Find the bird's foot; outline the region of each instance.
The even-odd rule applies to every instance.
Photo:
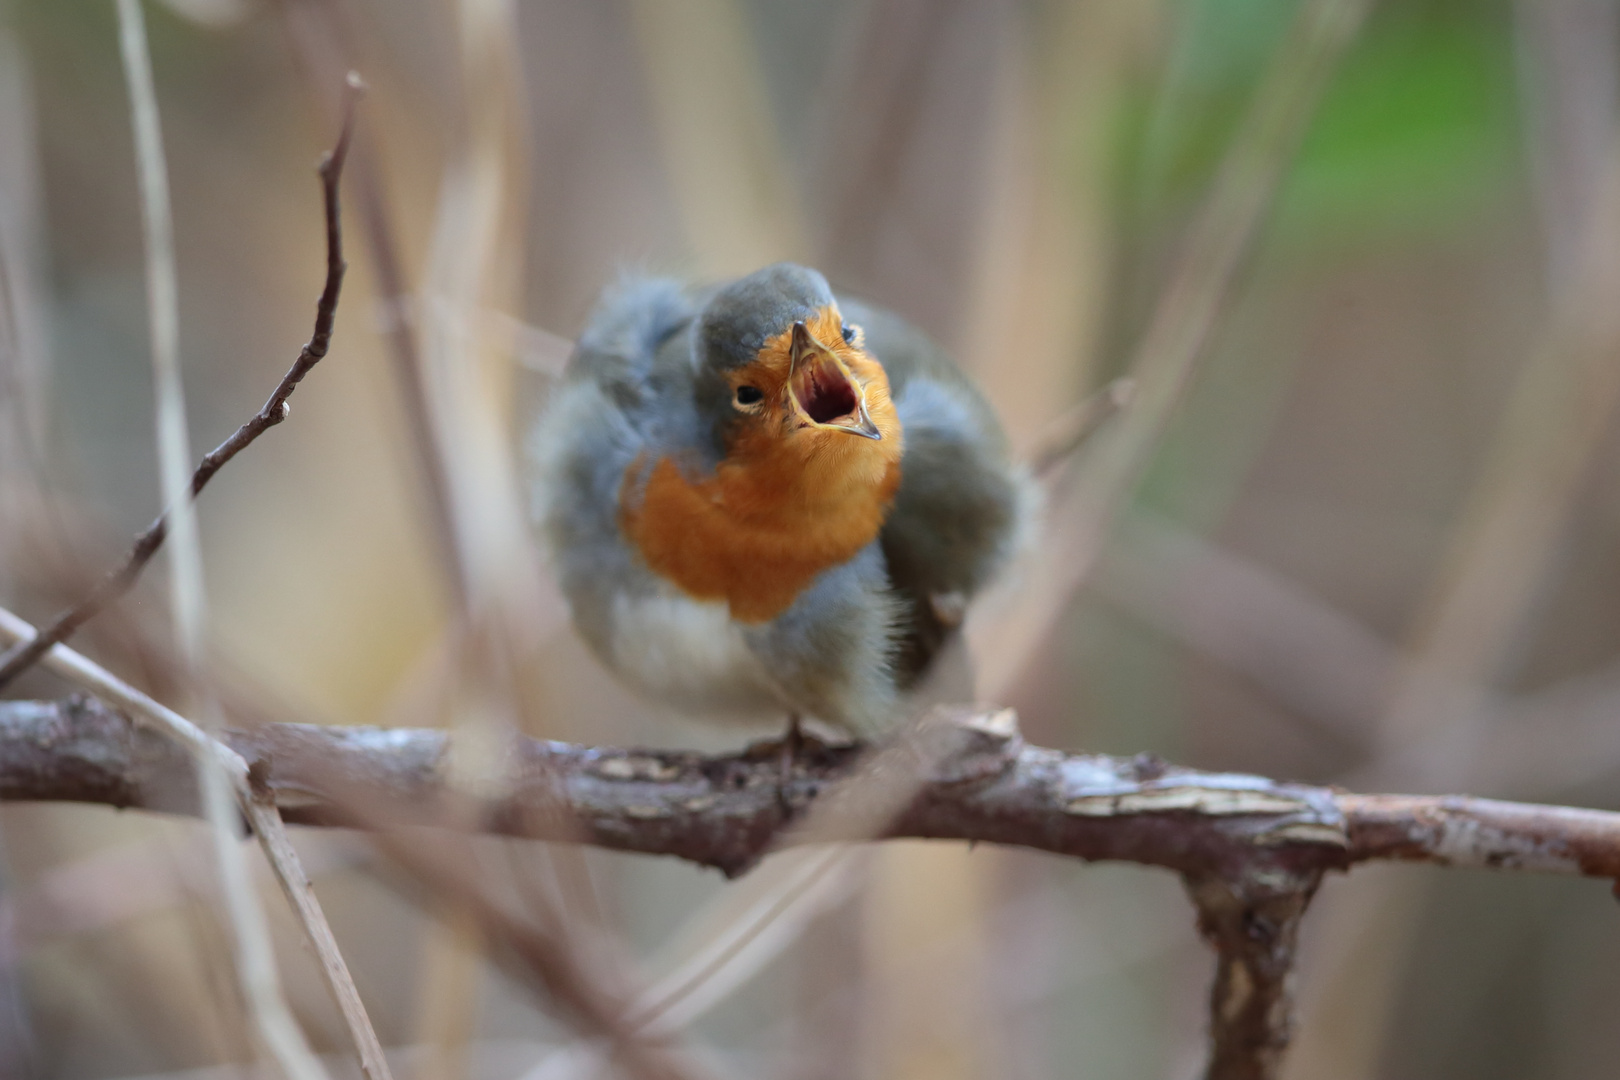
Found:
[[[790,714],[787,730],[782,740],[779,756],[779,789],[785,792],[793,777],[794,767],[798,757],[804,749],[805,737],[799,714]]]
[[[804,727],[798,714],[790,714],[786,732],[780,739],[751,744],[747,752],[749,757],[758,760],[776,759],[778,766],[778,799],[785,817],[793,816],[794,808],[790,793],[796,774],[802,766],[823,756],[832,746]]]
[[[790,714],[787,730],[783,737],[779,757],[778,796],[785,820],[794,816],[795,807],[790,793],[798,764],[825,749],[825,744],[804,729],[799,714]]]
[[[847,748],[850,744],[835,739],[831,741],[817,734],[811,726],[802,723],[799,716],[791,715],[785,733],[779,738],[753,742],[745,749],[744,754],[750,761],[779,760],[787,771],[796,766],[809,764],[829,753]]]

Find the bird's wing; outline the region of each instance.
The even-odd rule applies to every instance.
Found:
[[[619,488],[630,465],[667,441],[670,423],[680,423],[681,403],[690,396],[671,392],[668,383],[682,375],[675,345],[693,317],[692,305],[677,282],[659,279],[627,278],[606,293],[587,323],[542,419],[536,425],[526,451],[535,465],[533,504],[548,538],[559,580],[572,603],[576,624],[591,643],[606,649],[613,593],[645,575],[638,569],[618,529]]]
[[[960,614],[951,609],[984,585],[1007,561],[1034,506],[1032,484],[1010,457],[1005,436],[989,404],[947,355],[907,322],[890,312],[854,301],[840,301],[844,316],[863,330],[866,348],[884,365],[905,438],[901,484],[881,538],[891,582],[908,604],[911,625],[898,662],[903,676],[915,676],[925,667]]]
[[[606,291],[592,312],[565,369],[564,378],[567,383],[588,382],[604,390],[615,406],[633,414],[648,401],[651,379],[658,364],[661,347],[692,321],[694,306],[680,283],[669,279],[627,276]]]

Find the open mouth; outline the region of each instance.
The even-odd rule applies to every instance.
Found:
[[[868,414],[860,387],[837,356],[814,339],[803,322],[796,322],[792,332],[792,364],[789,379],[789,393],[797,409],[811,424],[835,429],[873,440],[880,440],[883,436]]]
[[[802,366],[793,375],[793,393],[800,407],[808,418],[818,424],[827,424],[855,413],[859,404],[855,387],[837,366],[818,356]]]

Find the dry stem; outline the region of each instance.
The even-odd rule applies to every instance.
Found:
[[[211,758],[228,777],[243,812],[255,825],[255,832],[282,887],[294,901],[295,912],[318,957],[322,971],[347,1022],[368,1080],[392,1080],[373,1027],[359,1000],[358,993],[296,853],[287,840],[279,815],[259,807],[246,759],[228,745],[213,738],[196,725],[66,646],[56,645],[44,656],[44,665],[69,682],[118,707],[130,720],[104,711],[101,706],[84,703],[85,715],[101,718],[116,717],[118,754],[144,745],[149,753],[137,754],[143,761],[163,761],[161,787],[177,793],[189,790],[190,812],[198,812],[195,760]],[[17,747],[23,758],[38,761],[38,755],[54,756],[58,748],[55,736],[36,730],[29,736],[29,748]],[[12,613],[0,607],[0,641],[26,640],[34,629]],[[27,702],[0,704],[0,714],[9,715],[12,709]],[[158,804],[166,804],[169,795],[158,794]],[[98,730],[110,735],[104,721]],[[114,798],[113,805],[132,805]],[[162,737],[150,738],[154,729]]]
[[[312,335],[259,412],[201,460],[190,480],[190,497],[194,500],[220,469],[265,432],[284,421],[290,413],[289,400],[297,386],[329,350],[346,265],[342,250],[339,187],[351,140],[355,105],[364,88],[356,75],[349,74],[341,132],[333,150],[322,159],[319,170],[323,194],[327,257],[326,279],[317,306]],[[0,690],[41,659],[53,645],[66,641],[85,623],[127,593],[166,539],[171,513],[167,508],[136,538],[125,561],[93,587],[77,604],[61,613],[32,638],[15,644],[0,656]]]

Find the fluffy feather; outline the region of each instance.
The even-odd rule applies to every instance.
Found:
[[[939,594],[971,595],[1002,565],[1029,505],[990,408],[960,371],[909,325],[886,312],[835,296],[817,272],[782,263],[706,293],[690,293],[667,281],[628,280],[603,298],[531,443],[537,509],[578,629],[600,658],[639,690],[688,712],[802,712],[871,736],[898,720],[898,694],[930,661],[942,635],[931,600]],[[786,408],[793,323],[801,322],[859,385],[879,439],[844,432]],[[745,385],[761,392],[745,406],[736,394]]]

